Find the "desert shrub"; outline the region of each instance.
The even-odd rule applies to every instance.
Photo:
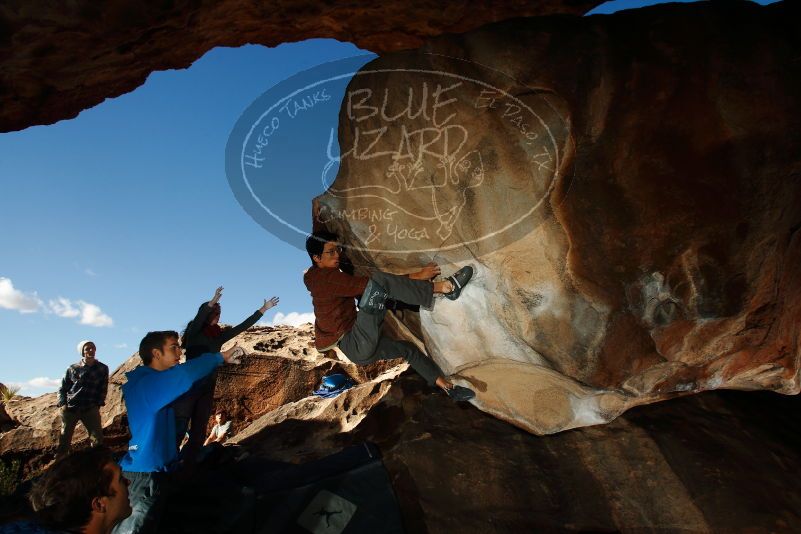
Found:
[[[20,461],[15,459],[8,462],[0,459],[0,496],[4,497],[9,496],[13,493],[20,481],[19,479],[20,469]]]
[[[8,386],[2,385],[0,388],[0,403],[4,404],[15,397],[20,390],[19,386]]]

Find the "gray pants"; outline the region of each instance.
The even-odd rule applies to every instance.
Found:
[[[123,476],[129,480],[129,499],[132,509],[132,514],[113,529],[113,534],[146,534],[158,532],[158,527],[167,494],[169,474],[160,472],[124,472]]]
[[[63,410],[61,415],[62,421],[61,432],[59,438],[59,444],[57,450],[58,455],[64,454],[69,450],[71,443],[75,427],[78,421],[82,422],[88,433],[93,444],[103,444],[103,437],[101,419],[98,405],[84,408],[67,408]]]
[[[369,364],[378,360],[404,358],[416,372],[420,374],[430,385],[434,385],[437,378],[443,375],[442,371],[435,362],[424,354],[412,343],[389,339],[381,335],[381,329],[386,311],[376,314],[370,314],[360,310],[357,315],[354,325],[339,342],[339,347],[348,359],[359,366]],[[431,307],[433,300],[433,285],[430,281],[412,280],[407,277],[380,272],[375,272],[370,278],[389,292],[389,298],[425,307]]]

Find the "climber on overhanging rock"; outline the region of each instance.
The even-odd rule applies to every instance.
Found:
[[[306,248],[313,264],[304,275],[304,282],[312,297],[315,316],[315,345],[321,353],[338,347],[350,361],[358,365],[367,365],[378,360],[402,357],[431,385],[438,385],[455,401],[468,401],[476,395],[468,388],[453,385],[444,375],[438,365],[411,343],[389,339],[381,335],[381,328],[386,311],[386,301],[391,298],[409,304],[431,307],[435,293],[455,301],[472,276],[473,267],[465,266],[444,281],[431,282],[442,271],[432,262],[418,272],[403,276],[376,271],[369,277],[353,276],[340,270],[341,247],[335,234],[319,230],[306,239]],[[354,301],[360,297],[358,312]]]

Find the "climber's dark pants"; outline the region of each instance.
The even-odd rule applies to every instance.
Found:
[[[347,358],[357,365],[366,365],[379,360],[399,358],[404,358],[416,372],[420,375],[432,386],[438,377],[443,376],[443,372],[435,362],[420,351],[416,346],[409,342],[392,340],[381,335],[381,329],[386,311],[374,314],[359,310],[353,327],[343,337],[337,344]],[[410,304],[430,308],[433,302],[433,285],[430,281],[414,280],[407,277],[380,272],[376,272],[370,277],[388,292],[390,298]]]

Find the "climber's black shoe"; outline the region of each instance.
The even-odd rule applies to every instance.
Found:
[[[446,278],[446,280],[450,281],[453,287],[452,291],[443,295],[452,300],[456,300],[464,287],[470,280],[473,274],[473,268],[469,265],[462,268],[452,275]]]
[[[471,400],[475,397],[475,393],[471,389],[456,385],[451,388],[445,390],[448,396],[453,400],[457,402],[462,402]]]

